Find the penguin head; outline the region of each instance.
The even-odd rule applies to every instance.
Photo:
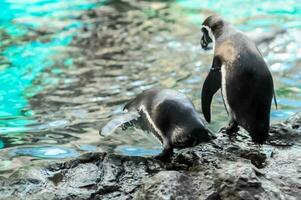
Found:
[[[198,142],[196,143],[201,143],[208,142],[217,138],[213,132],[209,129],[205,127],[201,127],[197,129],[196,129],[191,132],[191,135],[194,136],[194,140]]]
[[[208,45],[213,42],[222,34],[224,25],[225,23],[221,17],[217,15],[213,15],[208,17],[204,20],[204,21],[202,25],[202,31],[203,35],[201,39],[201,45],[203,49],[208,49]]]

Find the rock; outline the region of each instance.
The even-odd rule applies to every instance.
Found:
[[[228,200],[245,199],[249,200],[258,199],[300,199],[301,193],[301,149],[297,142],[285,148],[270,144],[259,147],[253,144],[245,132],[240,131],[235,138],[231,138],[219,132],[217,139],[209,143],[203,144],[193,148],[189,148],[177,151],[170,163],[162,163],[151,158],[125,156],[102,153],[87,153],[74,159],[57,162],[43,163],[37,163],[19,169],[8,178],[0,177],[0,199],[18,199],[22,198],[31,199],[160,199],[204,199],[211,200],[224,199]],[[271,126],[272,138],[281,138],[284,132],[288,133],[285,138],[289,141],[296,141],[300,140],[301,135],[299,130],[292,127],[290,121],[296,124],[300,116],[300,113],[284,123]],[[273,157],[267,157],[263,152],[264,148],[273,149]],[[293,134],[289,133],[293,130]]]
[[[282,123],[273,125],[270,130],[270,136],[268,140],[268,143],[273,145],[280,146],[287,146],[300,145],[301,143],[301,136],[300,138],[301,132],[301,112],[299,112],[292,116],[284,122]]]
[[[142,187],[140,189],[136,194],[135,199],[139,200],[150,199],[166,200],[173,199],[184,199],[188,197],[191,199],[200,199],[201,194],[201,190],[198,190],[192,178],[180,172],[174,171],[161,171],[143,183]]]
[[[215,179],[216,195],[221,199],[244,199],[248,200],[263,199],[271,199],[271,193],[276,191],[276,194],[281,195],[281,191],[278,190],[276,186],[266,180],[263,173],[259,172],[256,168],[248,163],[240,162],[236,163],[230,162],[226,162],[221,165],[221,169],[217,169],[215,174]],[[263,179],[266,182],[264,183],[268,185],[272,188],[263,188]],[[282,199],[279,196],[272,198],[273,199]]]
[[[151,158],[125,156],[102,153],[90,153],[82,155],[77,158],[58,162],[38,163],[21,168],[7,178],[0,177],[0,199],[18,199],[22,198],[31,199],[148,199],[226,199],[298,199],[301,194],[301,149],[299,143],[301,136],[298,124],[301,114],[299,113],[285,122],[271,126],[271,133],[270,144],[259,147],[253,144],[247,134],[241,130],[233,139],[222,133],[217,134],[217,139],[209,143],[199,145],[193,148],[188,148],[177,152],[170,163],[162,163]],[[263,152],[264,148],[272,149],[274,157],[267,157]],[[276,139],[280,142],[291,144],[284,147],[273,143]]]
[[[51,163],[42,167],[33,166],[20,169],[9,177],[0,179],[0,199],[20,198],[35,199],[100,199],[129,199],[141,183],[142,179],[150,176],[162,169],[161,164],[150,158],[121,156],[115,155],[107,155],[103,153],[87,153],[75,159],[56,163]]]

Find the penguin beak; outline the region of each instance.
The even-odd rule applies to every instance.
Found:
[[[203,49],[205,49],[208,45],[209,44],[205,41],[205,37],[203,35],[200,42]]]
[[[211,130],[204,127],[202,131],[200,132],[198,140],[199,143],[208,142],[217,138]]]
[[[205,33],[202,37],[200,42],[203,49],[206,50],[211,50],[212,48],[212,46],[209,46],[209,42],[210,43],[213,41],[209,38],[208,40],[207,37],[206,38]]]
[[[201,33],[202,31],[202,37],[200,42],[203,49],[206,50],[213,48],[211,46],[209,49],[209,44],[212,43],[213,43],[213,39],[215,38],[211,38],[210,35],[213,37],[214,37],[209,28],[210,27],[202,26]]]

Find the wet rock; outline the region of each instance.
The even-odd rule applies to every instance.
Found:
[[[26,168],[22,168],[8,178],[0,178],[0,199],[18,198],[37,199],[100,199],[129,199],[141,183],[142,179],[150,176],[162,169],[161,164],[151,158],[135,157],[130,157],[114,155],[107,155],[104,153],[89,153],[81,156],[76,159],[57,163],[51,163],[41,167],[33,166]]]
[[[192,177],[186,175],[180,172],[174,171],[162,171],[157,174],[146,181],[145,181],[140,189],[136,194],[135,199],[139,200],[150,199],[166,200],[173,199],[184,199],[188,197],[191,199],[201,199],[202,193],[202,189],[199,189],[201,185],[197,185],[194,181]]]
[[[283,123],[288,126],[289,126],[293,129],[298,130],[300,133],[301,131],[301,113],[299,112],[292,116]]]
[[[268,143],[274,145],[286,147],[285,146],[301,145],[301,136],[300,138],[301,132],[301,113],[299,112],[292,116],[288,119],[282,123],[276,124],[271,127],[270,132],[270,136],[268,140]]]
[[[256,173],[257,171],[253,166],[247,163],[240,162],[236,163],[226,162],[221,165],[221,168],[216,170],[215,183],[216,193],[220,199],[246,199],[250,200],[254,199],[268,199],[267,192],[263,189],[261,180],[260,179],[263,175],[260,173]]]
[[[0,199],[17,199],[21,198],[32,199],[133,199],[206,199],[210,200],[225,199],[229,200],[244,199],[298,199],[301,194],[301,150],[294,142],[293,146],[281,147],[271,144],[260,147],[253,144],[245,132],[240,131],[235,138],[230,138],[222,133],[217,134],[217,139],[209,143],[202,144],[194,148],[189,148],[177,151],[171,162],[162,163],[151,158],[139,157],[133,157],[102,153],[90,153],[82,155],[75,159],[58,162],[44,163],[21,168],[8,178],[0,177]],[[293,137],[296,142],[301,136],[288,122],[272,126],[273,137],[281,138],[283,131],[277,132],[277,130],[285,130],[288,134],[292,130],[296,131],[293,135],[287,134],[286,139]],[[272,149],[274,153],[273,157],[267,157],[264,153],[264,148]],[[290,120],[294,121],[298,120],[299,114],[295,118]]]
[[[212,200],[225,199],[229,200],[244,199],[252,200],[259,199],[285,199],[285,197],[279,189],[277,185],[265,177],[265,173],[259,170],[250,163],[242,161],[238,162],[225,161],[217,168],[207,166],[201,167],[192,171],[185,171],[185,173],[176,171],[162,171],[145,181],[135,195],[135,199],[178,199],[208,199]]]

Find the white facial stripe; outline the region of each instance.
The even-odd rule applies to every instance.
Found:
[[[204,25],[203,24],[201,28],[205,28],[208,32],[209,36],[212,41],[213,45],[213,53],[215,49],[215,38],[210,27]]]
[[[164,140],[163,134],[162,133],[159,129],[155,124],[154,121],[153,121],[145,107],[146,106],[141,105],[139,108],[139,113],[140,111],[143,112],[143,115],[144,113],[148,121],[156,133],[155,134],[151,131],[157,140],[162,144],[162,143]],[[157,134],[161,137],[162,141],[158,138],[159,137],[155,135]]]

